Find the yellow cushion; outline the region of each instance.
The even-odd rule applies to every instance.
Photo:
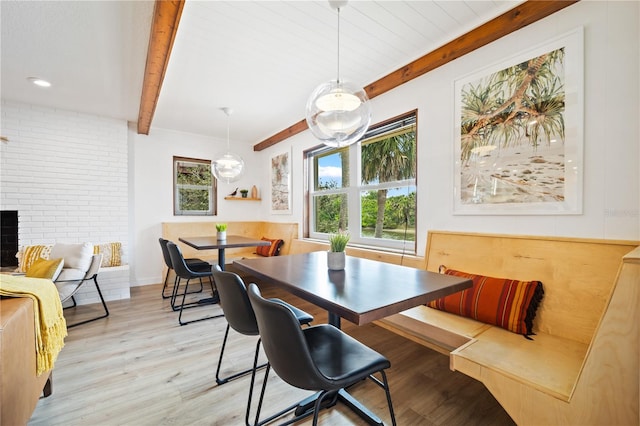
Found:
[[[52,246],[50,245],[33,245],[29,246],[25,246],[19,251],[17,255],[19,262],[19,272],[26,273],[34,261],[41,258],[48,259]]]
[[[101,263],[101,267],[110,267],[121,266],[122,261],[121,256],[122,247],[120,242],[113,242],[109,243],[99,244],[94,246],[94,254],[103,254],[102,262]]]
[[[29,268],[26,273],[26,277],[51,279],[51,280],[55,281],[60,273],[64,265],[64,259],[62,258],[48,260],[40,258],[34,261]]]

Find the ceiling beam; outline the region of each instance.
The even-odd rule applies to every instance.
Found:
[[[476,28],[399,69],[370,84],[364,88],[370,100],[382,94],[458,58],[552,14],[575,3],[580,0],[544,1],[530,0],[515,7],[507,12]],[[255,151],[261,151],[278,143],[307,129],[308,127],[305,118],[284,130],[253,146]]]
[[[157,104],[165,74],[184,5],[185,0],[156,0],[155,3],[146,63],[139,111],[137,133],[148,135]]]

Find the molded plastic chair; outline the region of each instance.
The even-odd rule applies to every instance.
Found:
[[[172,241],[161,238],[158,239],[161,247],[164,261],[167,268],[167,272],[165,276],[164,283],[162,290],[162,298],[165,299],[171,298],[171,295],[166,295],[165,292],[169,275],[173,268],[170,255],[166,244]],[[189,267],[191,269],[195,271],[206,271],[210,270],[211,265],[207,262],[201,259],[195,258],[186,258],[185,261]],[[203,291],[202,284],[199,290],[192,292],[193,293]],[[177,275],[174,281],[174,287],[178,279]]]
[[[171,305],[176,307],[176,300],[181,294],[182,298],[179,308],[179,315],[178,319],[180,325],[185,325],[193,322],[222,317],[223,314],[205,317],[183,322],[182,315],[185,308],[189,308],[213,304],[219,301],[214,285],[211,270],[203,271],[195,271],[189,268],[185,260],[179,247],[172,242],[168,242],[167,246],[171,259],[172,265],[177,276],[177,280],[171,298]],[[212,296],[211,298],[204,299],[189,303],[185,303],[186,295],[190,294],[188,290],[189,286],[189,282],[193,279],[200,279],[208,278],[211,284]],[[183,293],[178,294],[178,289],[181,279],[187,280],[185,286]]]
[[[253,336],[259,335],[257,322],[243,280],[235,273],[221,271],[219,265],[213,265],[212,271],[220,299],[220,303],[227,321],[227,325],[216,372],[216,383],[220,385],[251,372],[252,374],[245,419],[246,424],[249,425],[249,416],[256,371],[267,364],[257,366],[261,340],[258,339],[255,350],[254,360],[252,368],[241,371],[224,378],[219,377],[225,348],[230,328],[244,335]],[[298,326],[304,324],[309,325],[313,320],[313,316],[279,299],[269,299],[288,307],[294,314]]]
[[[372,349],[354,339],[334,326],[323,324],[301,329],[292,311],[286,306],[263,298],[256,284],[250,284],[248,291],[249,298],[254,310],[263,346],[269,362],[265,374],[256,418],[258,418],[263,400],[269,371],[272,366],[281,379],[293,386],[301,389],[319,391],[313,410],[314,417],[313,424],[317,424],[319,410],[326,397],[332,398],[330,405],[336,400],[338,392],[368,377],[385,390],[388,405],[393,425],[396,424],[387,378],[384,370],[390,367],[389,360]],[[292,423],[310,414],[307,410],[286,423]],[[377,372],[381,374],[382,382],[371,375]],[[296,407],[296,404],[280,412],[281,415]]]

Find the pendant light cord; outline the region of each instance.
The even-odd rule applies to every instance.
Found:
[[[338,28],[337,35],[337,76],[336,80],[339,86],[340,82],[340,9],[338,6],[337,11],[337,30]]]
[[[228,112],[227,114],[227,152],[231,151],[230,150],[230,117]]]

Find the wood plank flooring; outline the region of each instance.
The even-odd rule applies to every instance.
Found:
[[[243,425],[250,378],[246,376],[221,386],[216,385],[215,372],[226,323],[224,318],[215,319],[179,326],[176,313],[171,311],[168,301],[160,298],[160,285],[131,288],[131,300],[108,302],[111,317],[71,329],[55,365],[52,396],[40,400],[30,421],[31,425]],[[343,320],[343,330],[388,357],[393,365],[387,372],[398,425],[514,425],[513,421],[480,382],[448,369],[448,358],[374,325],[356,326]],[[251,366],[256,338],[239,335],[232,330],[223,362],[222,376]],[[262,418],[310,394],[290,387],[272,373],[269,379]],[[388,425],[390,420],[383,390],[368,381],[363,381],[349,390]],[[330,425],[363,425],[363,421],[339,402],[334,408],[322,411],[319,423]],[[282,298],[314,315],[316,323],[326,322],[327,314],[315,306],[273,287],[261,284],[264,296]],[[88,305],[64,311],[71,323],[97,312],[98,305]],[[218,305],[191,309],[188,316],[221,313]],[[312,424],[310,417],[296,424]],[[257,384],[261,385],[263,375],[261,370]],[[254,405],[260,390],[257,386]]]

